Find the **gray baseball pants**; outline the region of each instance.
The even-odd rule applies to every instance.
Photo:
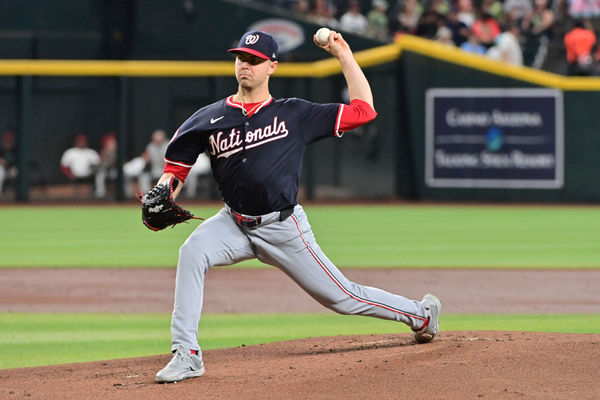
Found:
[[[419,301],[411,300],[373,287],[363,286],[349,281],[321,250],[315,239],[303,208],[298,204],[290,217],[279,222],[279,211],[261,216],[261,225],[251,228],[239,227],[229,207],[222,208],[218,213],[201,224],[188,238],[180,248],[176,279],[175,298],[171,326],[173,351],[180,344],[189,349],[200,349],[197,336],[202,306],[205,275],[211,266],[225,266],[249,259],[256,258],[265,263],[281,269],[312,297],[326,307],[340,314],[362,315],[403,322],[416,331],[424,325],[426,319],[423,307]]]

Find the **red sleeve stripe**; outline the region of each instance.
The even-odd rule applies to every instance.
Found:
[[[350,105],[345,105],[344,113],[339,120],[339,125],[337,128],[343,132],[352,130],[361,126],[371,121],[377,117],[377,113],[371,106],[371,105],[364,101],[359,99],[353,99],[350,103]]]
[[[343,136],[343,132],[340,131],[340,127],[342,119],[342,116],[344,108],[344,104],[340,104],[340,105],[336,121],[335,132],[335,136],[337,137],[341,137]]]
[[[165,162],[171,164],[186,168],[191,168],[194,166],[192,165],[191,165],[179,162],[176,162],[165,158]]]
[[[163,173],[170,173],[172,174],[183,183],[185,180],[190,171],[190,167],[185,167],[178,164],[175,164],[167,163],[164,168]]]

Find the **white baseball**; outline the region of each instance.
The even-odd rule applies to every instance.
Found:
[[[328,40],[331,30],[325,27],[321,27],[316,33],[316,42],[321,45],[325,45],[328,44]]]

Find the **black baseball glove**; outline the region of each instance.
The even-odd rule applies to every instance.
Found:
[[[179,184],[179,180],[171,176],[170,178],[158,184],[151,190],[143,196],[136,195],[141,204],[142,210],[142,221],[148,228],[154,231],[159,231],[169,226],[173,226],[191,219],[203,219],[194,216],[187,210],[176,204],[172,194]]]

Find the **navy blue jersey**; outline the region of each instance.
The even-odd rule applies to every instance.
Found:
[[[199,154],[205,151],[210,155],[213,174],[225,202],[236,212],[251,215],[259,215],[284,209],[297,204],[297,195],[303,157],[307,144],[338,133],[342,104],[318,104],[295,98],[275,100],[271,98],[258,106],[250,118],[244,115],[239,104],[233,103],[230,97],[202,108],[192,115],[178,130],[167,148],[165,172],[183,172],[183,177],[195,162]]]

